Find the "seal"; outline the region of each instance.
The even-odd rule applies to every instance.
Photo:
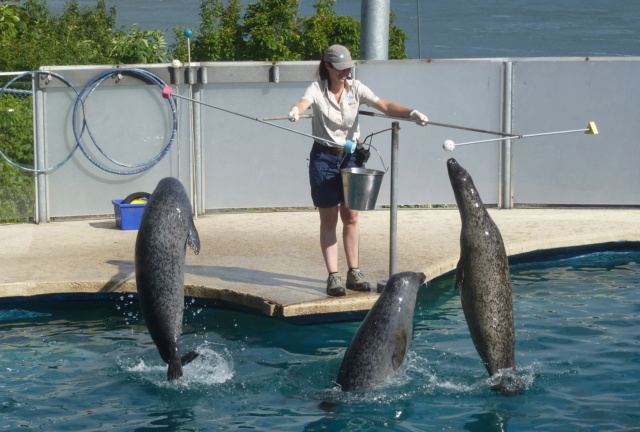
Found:
[[[456,270],[455,287],[460,289],[461,302],[473,343],[490,376],[495,377],[497,382],[493,388],[504,393],[518,392],[521,385],[515,374],[515,337],[511,281],[507,256],[501,233],[487,211],[469,173],[452,158],[447,161],[448,174],[462,222],[460,241],[460,257]]]
[[[368,313],[352,339],[345,353],[336,381],[344,391],[369,390],[394,374],[403,363],[412,340],[414,311],[418,289],[426,281],[425,273],[403,272],[392,275],[381,294]]]
[[[168,363],[167,380],[175,380],[183,375],[182,366],[199,356],[195,351],[180,357],[179,342],[182,331],[184,304],[184,271],[186,248],[187,243],[197,255],[200,249],[200,241],[193,219],[191,206],[185,190],[179,180],[169,177],[161,180],[149,198],[142,216],[135,247],[135,265],[136,283],[141,311],[151,337],[164,361]]]

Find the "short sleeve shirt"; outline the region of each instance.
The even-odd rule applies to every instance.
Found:
[[[312,124],[312,134],[317,137],[335,142],[341,146],[345,145],[347,140],[356,142],[360,135],[358,117],[359,105],[364,104],[370,107],[374,105],[379,99],[369,88],[357,80],[347,80],[339,101],[336,101],[334,96],[329,90],[327,80],[320,80],[311,84],[306,90],[302,98],[312,102],[313,117]],[[337,146],[331,143],[322,143],[331,147]]]

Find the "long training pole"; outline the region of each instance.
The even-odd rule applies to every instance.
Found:
[[[501,132],[487,130],[469,127],[437,122],[432,121],[428,121],[426,125],[431,125],[436,126],[456,129],[476,132],[501,136],[518,137],[518,135]],[[386,115],[368,111],[364,111],[360,110],[358,114],[374,117],[378,117],[398,120],[407,121],[413,121],[412,119],[399,117],[389,116]]]
[[[583,132],[589,134],[597,134],[597,129],[594,133],[595,124],[591,121],[590,127],[581,129],[570,130],[551,132],[540,133],[532,134],[520,135],[516,137],[506,137],[496,138],[484,140],[473,141],[461,143],[455,143],[455,146],[469,145],[474,144],[490,142],[524,138],[544,136],[564,134]]]
[[[521,136],[509,133],[493,131],[476,128],[462,126],[432,121],[428,121],[426,125],[431,125],[436,126],[456,129],[476,132],[501,136],[516,137],[516,138]],[[413,122],[413,120],[408,118],[390,116],[383,114],[367,111],[360,110],[358,114],[372,117],[376,117],[396,120],[409,121]],[[291,118],[288,116],[278,116],[276,117],[267,117],[253,120],[258,120],[263,122],[277,120],[285,120]],[[300,115],[299,118],[313,118],[314,114],[307,114],[305,115]]]
[[[300,135],[312,138],[320,142],[324,142],[341,146],[339,143],[296,130],[272,123],[261,118],[253,117],[237,112],[217,106],[200,101],[194,100],[194,99],[173,93],[173,89],[167,85],[163,91],[163,97],[166,98],[172,97],[182,99],[200,104],[201,105],[241,117],[284,130]],[[351,142],[347,141],[347,145]]]

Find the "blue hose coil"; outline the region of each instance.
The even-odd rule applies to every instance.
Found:
[[[11,165],[17,168],[28,172],[37,173],[47,173],[55,170],[59,168],[69,161],[78,148],[77,143],[76,145],[66,158],[57,164],[51,167],[42,169],[36,169],[23,166],[11,160],[0,150],[0,156],[4,159]],[[28,75],[34,75],[43,74],[49,76],[53,76],[59,79],[71,88],[72,88],[77,95],[79,94],[76,88],[72,84],[72,83],[62,76],[56,73],[47,71],[38,71],[36,70],[23,73],[15,77],[6,84],[0,91],[0,97],[4,93],[9,86],[16,81]]]
[[[107,71],[97,75],[85,85],[81,92],[79,93],[74,106],[72,118],[72,125],[74,136],[78,146],[89,161],[99,168],[107,172],[119,175],[131,175],[143,172],[153,167],[163,159],[170,149],[177,135],[177,112],[174,100],[172,98],[168,98],[172,114],[172,132],[169,141],[160,153],[146,162],[135,164],[126,164],[116,161],[106,153],[98,143],[89,128],[85,114],[85,107],[86,101],[97,87],[108,78],[114,75],[125,73],[142,76],[163,90],[167,84],[154,74],[140,69],[132,68],[120,68]],[[96,147],[100,152],[104,156],[110,161],[117,165],[128,168],[139,168],[129,171],[119,171],[104,166],[94,159],[88,152],[82,141],[82,137],[85,129]],[[83,119],[83,127],[81,133],[78,133],[77,124],[77,118],[80,106],[82,107]]]
[[[99,168],[107,172],[119,175],[129,175],[141,173],[153,167],[166,156],[177,136],[177,112],[175,102],[172,98],[168,99],[172,115],[172,132],[169,141],[159,154],[147,161],[136,164],[125,164],[117,161],[110,157],[98,143],[90,130],[85,114],[85,105],[87,99],[104,80],[116,74],[127,73],[142,76],[163,90],[167,84],[154,74],[140,69],[130,68],[120,68],[101,73],[88,82],[79,93],[72,83],[61,75],[54,72],[36,70],[23,73],[15,77],[2,87],[0,91],[0,97],[12,83],[28,75],[42,74],[58,78],[74,91],[77,95],[72,117],[72,127],[76,143],[73,149],[65,159],[52,167],[40,169],[35,169],[23,166],[11,160],[0,150],[0,156],[13,166],[22,170],[35,173],[49,173],[59,168],[69,161],[79,148],[87,159]],[[82,140],[85,130],[101,154],[114,164],[128,168],[139,168],[131,171],[119,171],[103,166],[90,155]],[[80,133],[77,127],[78,106],[82,106],[83,119]]]

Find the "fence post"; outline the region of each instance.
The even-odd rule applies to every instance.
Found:
[[[32,89],[34,96],[33,101],[34,119],[35,169],[40,170],[44,170],[46,165],[45,152],[45,133],[44,110],[44,91],[40,88],[38,80],[38,74],[32,74]],[[47,174],[43,172],[38,172],[36,176],[36,223],[40,224],[49,222],[46,181],[47,179]]]
[[[508,139],[503,141],[501,145],[501,154],[500,193],[499,208],[504,209],[511,209],[513,205],[512,192],[512,140]],[[512,94],[513,90],[512,85],[513,79],[512,66],[513,62],[505,62],[503,71],[502,108],[501,131],[505,133],[511,133],[512,129]]]

